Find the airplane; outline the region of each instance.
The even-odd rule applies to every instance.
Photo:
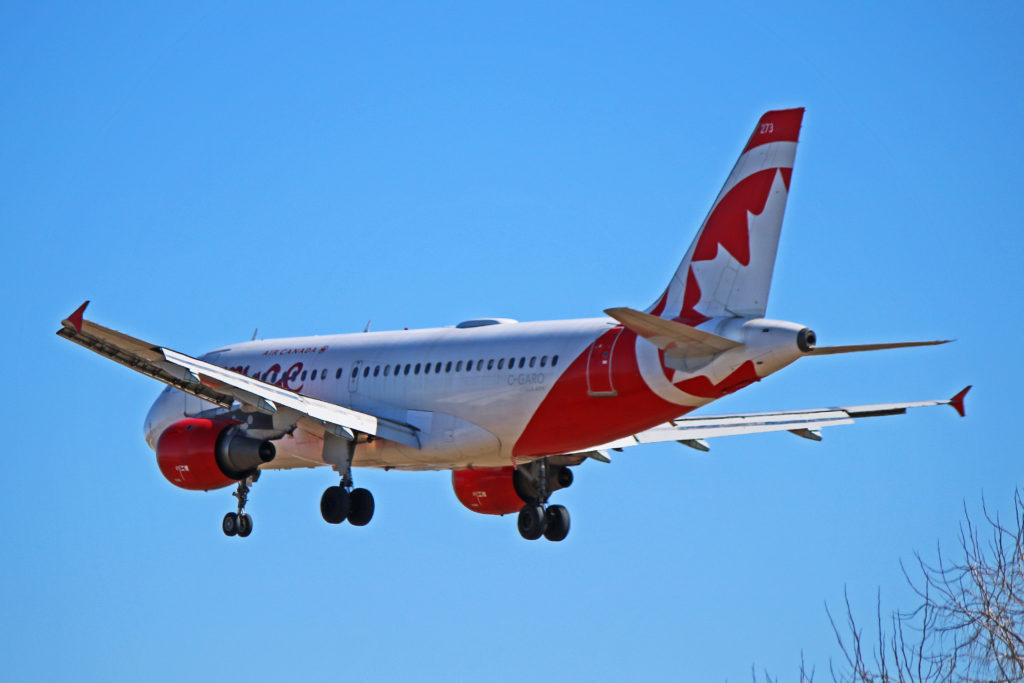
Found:
[[[612,452],[642,444],[672,441],[707,452],[707,438],[782,430],[819,442],[822,429],[866,418],[902,414],[911,408],[949,404],[963,417],[967,387],[950,399],[712,416],[690,416],[690,412],[763,379],[803,357],[944,344],[943,340],[821,347],[808,326],[764,318],[804,108],[768,111],[760,118],[694,240],[661,296],[645,310],[615,306],[596,318],[533,322],[483,317],[440,328],[254,340],[222,347],[195,357],[109,329],[84,318],[87,301],[64,321],[56,334],[167,385],[146,415],[144,431],[163,477],[182,489],[207,491],[235,485],[236,510],[223,516],[222,531],[229,536],[248,537],[254,526],[246,508],[251,485],[267,470],[330,466],[341,478],[321,496],[321,515],[327,523],[365,526],[374,515],[374,498],[368,490],[354,487],[353,469],[451,470],[454,493],[462,505],[479,514],[514,514],[523,539],[565,540],[571,521],[565,506],[548,503],[551,495],[573,483],[573,468],[588,460],[610,463]]]

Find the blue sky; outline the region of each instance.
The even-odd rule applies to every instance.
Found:
[[[8,362],[8,423],[0,497],[1,658],[11,679],[179,680],[183,678],[517,680],[529,675],[566,679],[749,680],[751,665],[795,678],[801,652],[823,674],[835,649],[823,605],[840,603],[845,585],[866,623],[878,589],[887,608],[910,604],[898,561],[953,541],[963,502],[1009,511],[1022,468],[1017,437],[1022,276],[1019,207],[1024,110],[1024,12],[1013,2],[967,10],[946,3],[684,6],[680,3],[276,4],[7,3],[0,12],[0,214],[6,260],[0,356]],[[327,527],[318,516],[319,495],[335,478],[328,470],[275,473],[257,483],[250,504],[257,530],[245,543],[220,535],[219,519],[233,504],[229,490],[204,494],[179,491],[162,479],[140,433],[145,412],[160,386],[55,337],[58,321],[88,297],[96,321],[192,354],[260,333],[268,337],[440,325],[487,314],[529,320],[595,316],[610,305],[646,306],[662,291],[758,117],[768,108],[807,107],[768,314],[813,326],[822,344],[953,337],[958,343],[930,349],[806,360],[711,407],[715,413],[948,397],[971,382],[967,420],[941,408],[829,431],[818,445],[784,433],[716,440],[707,456],[672,444],[638,448],[578,469],[575,486],[557,496],[572,512],[573,532],[564,544],[523,542],[510,519],[479,516],[459,507],[446,474],[358,473],[377,498],[377,516],[367,529]]]

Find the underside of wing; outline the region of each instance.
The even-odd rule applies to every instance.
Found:
[[[358,433],[391,440],[415,448],[420,448],[418,430],[413,426],[354,410],[326,401],[302,395],[242,374],[118,332],[83,319],[87,302],[62,322],[58,335],[143,374],[197,397],[228,409],[240,404],[250,411],[272,415],[276,424],[287,426],[300,425],[304,428],[354,440]]]
[[[802,410],[682,418],[581,452],[602,461],[609,461],[608,451],[648,443],[675,441],[702,451],[710,450],[704,439],[726,436],[782,431],[789,431],[798,436],[816,441],[821,440],[821,429],[828,427],[852,424],[858,419],[904,414],[911,408],[945,405],[953,407],[961,416],[965,415],[964,398],[971,387],[967,386],[951,399],[838,407]]]

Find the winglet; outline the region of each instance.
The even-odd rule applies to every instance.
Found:
[[[61,323],[66,327],[73,327],[77,333],[81,333],[84,313],[86,308],[90,302],[87,300]]]
[[[969,390],[973,387],[970,384],[952,398],[950,399],[949,403],[957,412],[961,417],[965,417],[965,408],[964,399]]]

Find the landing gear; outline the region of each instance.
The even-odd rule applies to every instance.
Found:
[[[248,537],[252,533],[253,525],[252,518],[245,511],[250,486],[258,479],[259,472],[239,481],[237,488],[233,494],[238,500],[238,511],[226,513],[222,521],[222,530],[225,535],[230,536]]]
[[[539,505],[532,505],[528,503],[519,511],[517,523],[518,529],[522,537],[527,540],[537,540],[542,536],[545,530],[546,521],[544,508]]]
[[[343,522],[349,514],[350,506],[350,496],[347,490],[340,486],[331,486],[325,490],[322,496],[320,506],[322,515],[325,521],[331,524],[339,524]]]
[[[558,505],[551,505],[545,511],[545,528],[543,534],[546,539],[553,542],[558,542],[564,540],[569,532],[570,524],[570,519],[568,511],[564,506]]]
[[[328,487],[322,495],[320,505],[321,513],[325,521],[331,524],[339,524],[347,520],[352,526],[364,526],[371,521],[375,508],[373,496],[368,490],[360,488],[349,490],[343,481],[342,485]]]
[[[325,460],[332,463],[341,475],[340,485],[328,487],[322,495],[320,505],[321,513],[325,521],[331,524],[339,524],[347,520],[352,526],[364,526],[371,521],[375,508],[373,496],[368,490],[361,488],[352,488],[351,464],[356,442],[328,435],[325,439]]]
[[[514,475],[514,485],[517,493],[526,503],[518,514],[517,525],[520,535],[527,540],[536,540],[543,536],[549,541],[558,542],[566,539],[570,526],[570,518],[567,509],[560,505],[546,505],[552,491],[570,486],[573,480],[572,471],[565,465],[550,465],[546,458],[518,467]]]
[[[366,489],[358,488],[351,491],[349,498],[350,502],[350,508],[348,516],[349,523],[355,526],[364,526],[369,523],[372,518],[375,508],[375,504],[372,494]]]

